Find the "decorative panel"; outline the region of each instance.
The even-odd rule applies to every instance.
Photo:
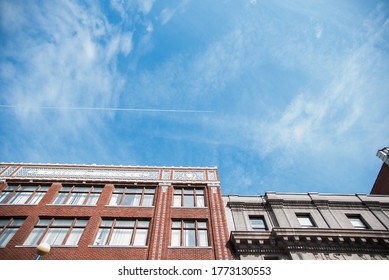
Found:
[[[101,169],[69,168],[42,168],[24,167],[19,171],[17,172],[16,176],[21,177],[49,177],[72,178],[99,179],[138,179],[155,180],[159,179],[159,170],[119,170]]]
[[[174,171],[174,180],[190,181],[205,180],[205,176],[204,171]]]

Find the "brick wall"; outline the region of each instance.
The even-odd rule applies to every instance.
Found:
[[[53,246],[50,253],[42,258],[43,259],[126,259],[233,259],[228,247],[228,233],[221,194],[219,186],[205,187],[207,207],[197,208],[180,208],[172,207],[173,197],[173,186],[168,184],[146,184],[156,186],[154,207],[136,207],[108,206],[114,186],[106,183],[96,206],[85,206],[51,205],[61,188],[61,183],[56,182],[51,184],[50,188],[40,202],[36,205],[0,205],[0,217],[26,217],[25,221],[5,248],[0,248],[0,259],[35,259],[35,248],[21,246],[33,229],[40,217],[83,218],[89,219],[77,247]],[[107,218],[142,218],[151,220],[147,247],[100,247],[92,246],[97,234],[102,217]],[[171,219],[198,219],[207,220],[210,246],[203,248],[170,248],[171,230]],[[0,191],[6,187],[6,183],[0,183]]]

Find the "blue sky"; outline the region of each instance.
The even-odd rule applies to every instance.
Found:
[[[224,194],[262,194],[266,191],[291,192],[369,193],[382,163],[375,155],[377,150],[389,145],[389,3],[385,1],[362,0],[344,1],[263,0],[165,1],[34,1],[0,0],[0,162],[68,163],[164,166],[218,166]]]

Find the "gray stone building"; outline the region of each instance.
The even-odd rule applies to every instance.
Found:
[[[357,194],[353,195],[343,195],[312,193],[303,194],[266,192],[263,196],[245,196],[229,195],[223,196],[230,236],[230,243],[236,259],[291,259],[295,260],[306,259],[389,259],[389,196]]]

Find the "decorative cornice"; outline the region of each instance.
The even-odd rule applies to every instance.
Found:
[[[125,181],[148,182],[153,182],[186,183],[220,184],[218,176],[217,168],[183,167],[170,167],[126,166],[108,166],[86,165],[63,165],[55,164],[51,165],[45,164],[11,164],[0,164],[0,179],[5,180],[48,180],[67,181],[71,180],[94,181],[117,181],[121,182]]]
[[[230,241],[235,251],[239,253],[265,253],[272,252],[304,251],[327,252],[355,252],[366,253],[389,254],[389,231],[373,230],[334,229],[312,229],[290,228],[275,228],[271,231],[264,232],[248,231],[235,231],[231,232]]]

